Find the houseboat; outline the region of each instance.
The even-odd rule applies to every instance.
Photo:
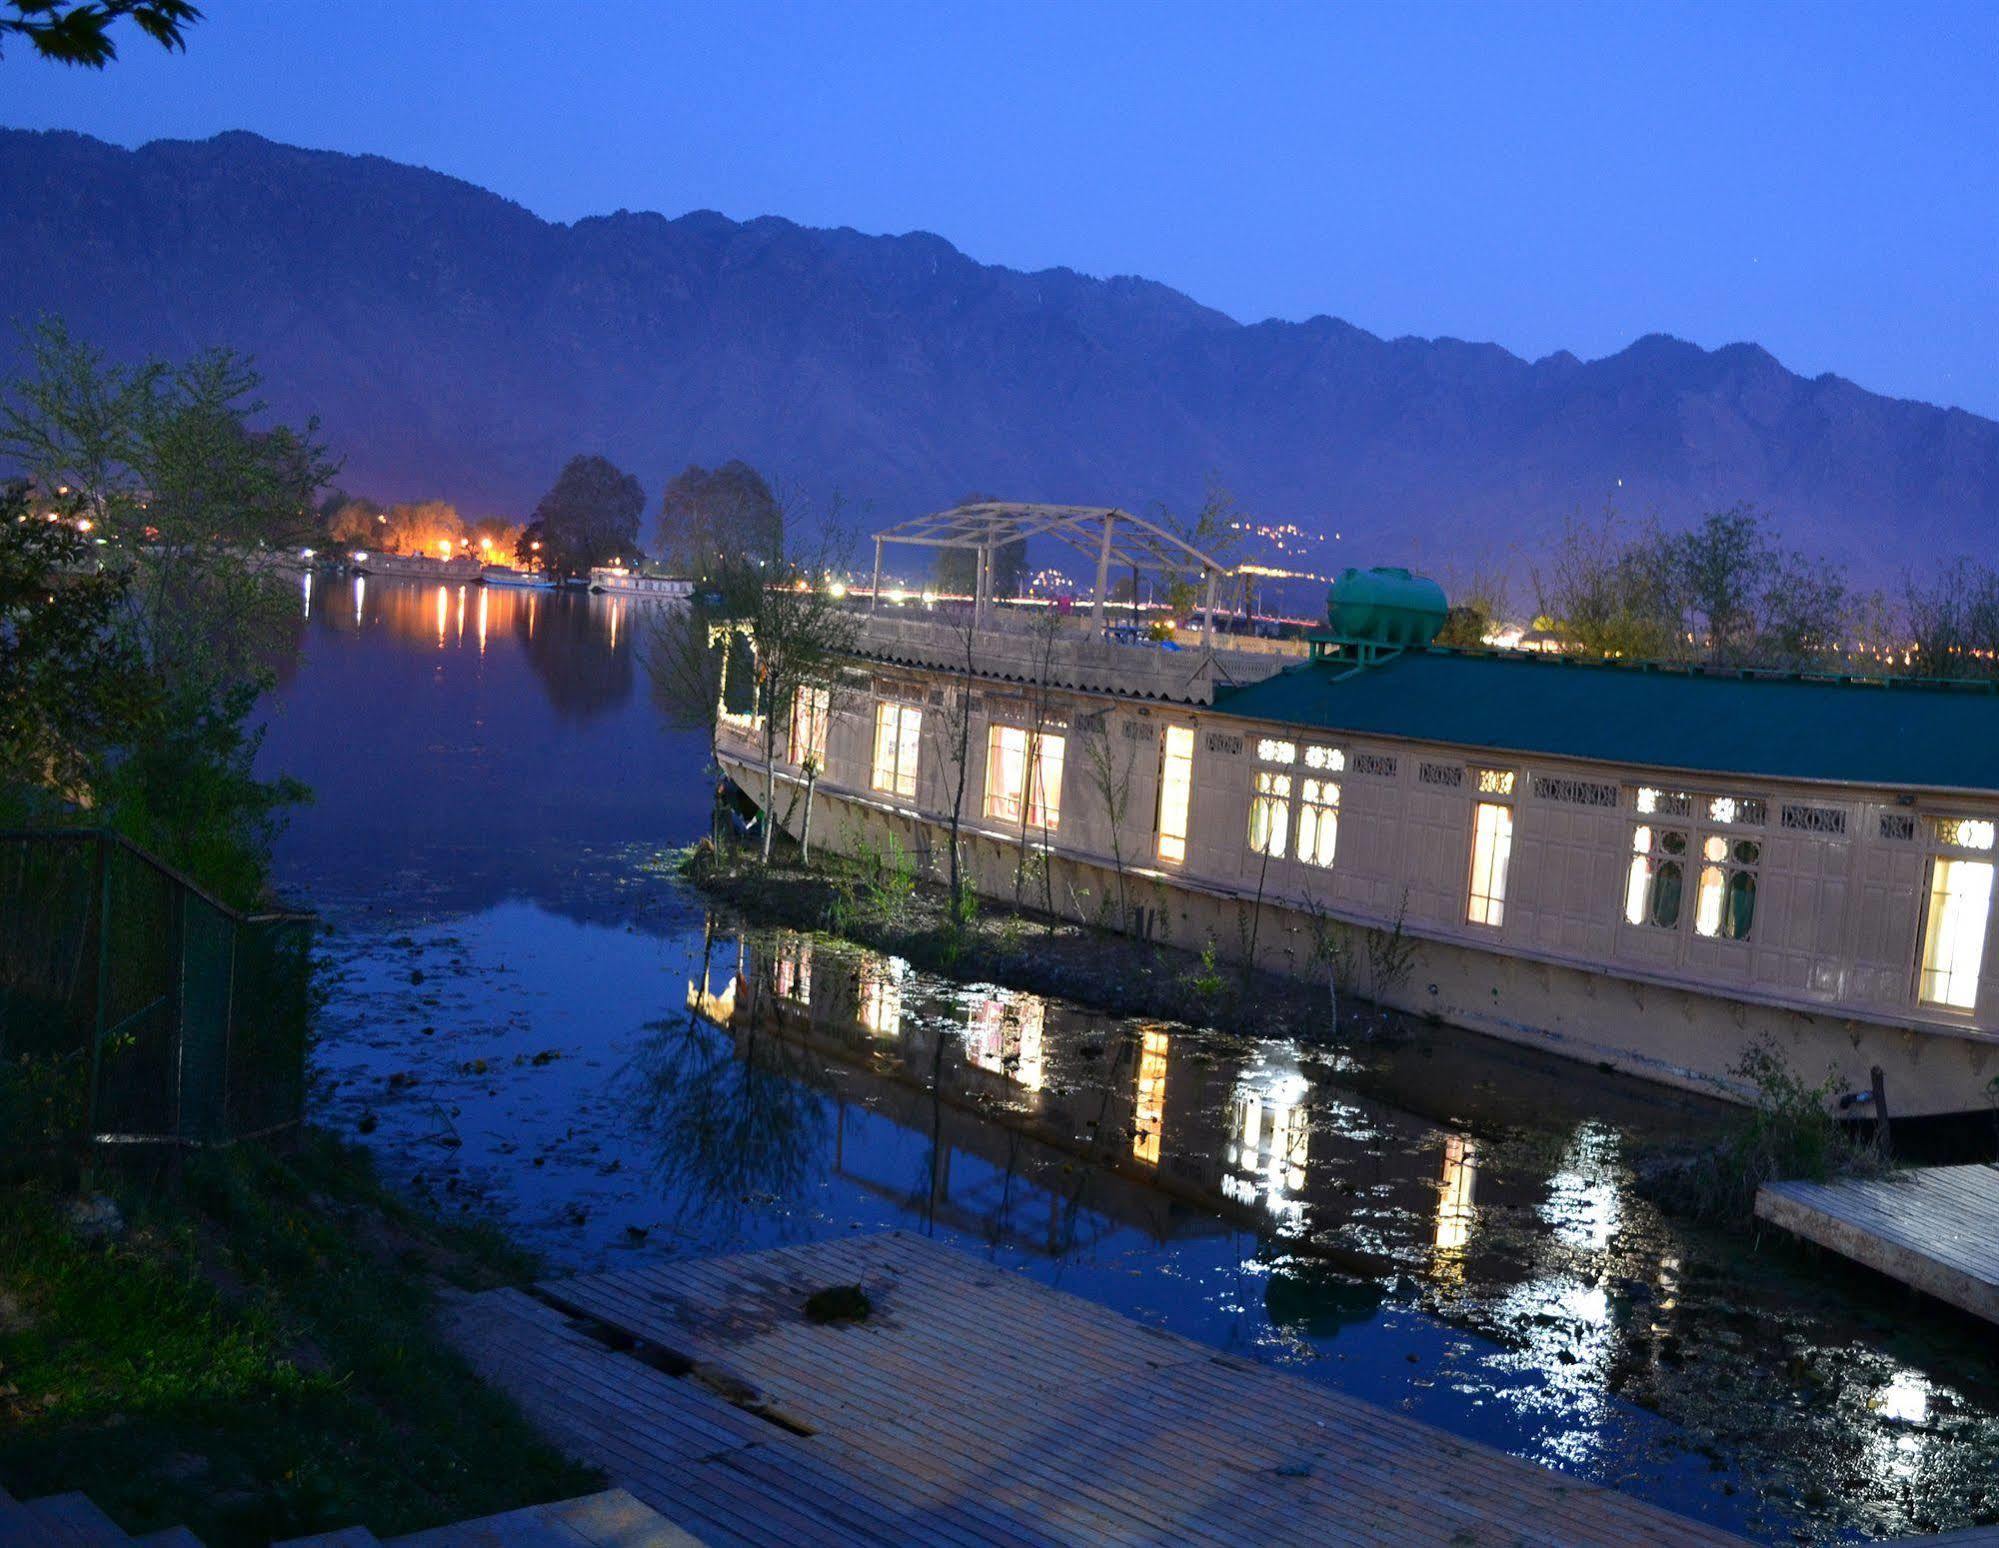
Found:
[[[895,838],[933,875],[945,870],[955,800],[964,870],[982,892],[1011,898],[1024,856],[1039,861],[1035,900],[1067,917],[1334,983],[1379,1003],[1682,1087],[1747,1101],[1746,1056],[1767,1047],[1836,1098],[1861,1098],[1879,1066],[1894,1117],[1990,1112],[1999,1101],[1999,948],[1991,905],[1999,829],[1999,691],[1993,687],[1578,660],[1568,656],[1437,647],[1442,592],[1403,571],[1348,572],[1304,658],[1216,649],[1210,614],[1198,649],[1169,652],[1105,640],[1102,576],[1136,554],[1206,579],[1210,607],[1221,566],[1123,512],[983,505],[979,559],[1022,529],[1064,538],[1101,558],[1096,608],[1023,619],[977,592],[967,618],[885,607],[861,617],[842,668],[780,706],[774,818],[818,843],[849,851]],[[717,734],[724,771],[754,800],[765,792],[761,707],[725,680]]]
[[[693,592],[693,581],[689,578],[652,575],[623,566],[598,566],[589,570],[589,588],[591,592],[673,602],[685,602]]]
[[[369,550],[356,550],[348,555],[350,569],[354,574],[436,581],[477,581],[481,575],[481,563],[466,554],[447,558]]]

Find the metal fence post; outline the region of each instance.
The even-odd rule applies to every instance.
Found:
[[[84,1141],[80,1183],[82,1192],[90,1193],[94,1182],[95,1135],[98,1130],[98,1104],[100,1075],[110,989],[110,923],[111,909],[110,842],[108,834],[100,829],[96,839],[97,953],[95,998],[86,1105]]]

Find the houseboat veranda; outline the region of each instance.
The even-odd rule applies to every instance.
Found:
[[[1999,821],[1999,693],[1987,686],[1575,661],[1573,657],[1435,647],[1443,593],[1399,570],[1344,576],[1306,658],[1216,648],[1211,609],[1222,566],[1129,514],[1073,508],[979,505],[878,534],[877,545],[901,541],[977,549],[975,600],[959,619],[883,606],[859,620],[852,658],[781,707],[776,820],[796,835],[810,788],[812,840],[848,851],[895,836],[930,873],[942,873],[959,784],[961,861],[978,890],[1010,897],[1023,845],[1048,867],[1036,894],[1070,917],[1323,979],[1338,960],[1356,991],[1394,1007],[1674,1085],[1744,1100],[1744,1054],[1767,1041],[1807,1083],[1834,1072],[1836,1093],[1865,1094],[1878,1065],[1894,1116],[1990,1112],[1999,1098],[1999,959],[1992,902]],[[1067,541],[1098,560],[1095,604],[1027,619],[989,600],[989,554],[1005,541],[1036,534]],[[1205,577],[1207,609],[1198,646],[1174,652],[1119,642],[1105,624],[1105,578],[1136,567]],[[764,791],[761,723],[725,686],[718,738],[724,770],[754,800]]]

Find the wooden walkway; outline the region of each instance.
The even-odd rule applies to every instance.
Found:
[[[1083,1543],[1670,1544],[1734,1541],[1683,1517],[1508,1456],[1311,1382],[1230,1358],[921,1238],[892,1232],[718,1259],[683,1261],[463,1298],[452,1310],[452,1341],[558,1442],[707,1543],[905,1543],[1034,1545]],[[860,1281],[875,1309],[862,1324],[815,1326],[801,1312],[813,1290]]]
[[[1976,1164],[1895,1171],[1881,1178],[1828,1183],[1784,1182],[1766,1184],[1757,1192],[1756,1216],[1991,1322],[1999,1322],[1999,1165]]]

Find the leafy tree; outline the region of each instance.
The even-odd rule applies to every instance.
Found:
[[[1676,626],[1670,583],[1655,541],[1631,541],[1623,535],[1616,512],[1608,510],[1599,524],[1570,520],[1545,572],[1534,571],[1539,611],[1553,619],[1566,647],[1580,655],[1638,660],[1663,659],[1686,654]]]
[[[111,29],[116,21],[126,18],[169,52],[185,49],[185,29],[201,19],[202,12],[188,0],[0,0],[0,39],[24,37],[41,57],[63,63],[101,69],[118,56]]]
[[[1446,588],[1453,599],[1443,627],[1437,637],[1437,643],[1449,646],[1472,648],[1483,646],[1487,637],[1506,619],[1508,608],[1506,579],[1503,574],[1481,570]]]
[[[127,602],[128,573],[96,569],[96,550],[73,501],[39,506],[19,482],[0,492],[0,683],[5,685],[0,718],[0,784],[13,794],[9,807],[33,802],[38,791],[73,804],[91,799],[91,778],[111,750],[130,741],[147,715],[150,686],[134,648],[116,628]]]
[[[257,738],[245,728],[258,693],[297,648],[295,593],[269,559],[313,541],[320,529],[313,498],[334,472],[313,425],[257,427],[260,378],[244,358],[216,349],[179,364],[112,365],[54,321],[29,334],[30,375],[17,383],[0,417],[0,448],[89,533],[94,556],[121,596],[108,621],[93,612],[88,588],[57,587],[58,604],[79,609],[71,629],[104,628],[142,692],[143,716],[119,745],[101,751],[87,779],[96,811],[237,900],[253,904],[261,885],[273,812],[301,793],[294,784],[258,782],[250,772]]]
[[[744,553],[726,557],[717,565],[689,607],[664,613],[648,641],[647,663],[657,701],[675,723],[709,730],[713,755],[717,707],[725,690],[731,703],[756,719],[764,778],[762,858],[770,860],[777,814],[775,768],[800,688],[825,687],[837,694],[837,662],[852,651],[860,620],[816,584],[834,566],[832,556],[822,552],[809,561],[781,557],[775,565]],[[750,691],[739,695],[747,672]]]
[[[785,521],[781,504],[762,474],[738,459],[711,470],[692,464],[670,481],[663,494],[658,533],[662,562],[674,573],[710,581],[738,559],[760,560],[771,571],[784,567]]]
[[[1688,660],[1738,666],[1796,668],[1840,656],[1876,609],[1873,599],[1855,593],[1830,565],[1779,545],[1765,515],[1749,506],[1740,505],[1707,515],[1685,531],[1669,532],[1649,522],[1627,537],[1611,511],[1598,526],[1571,522],[1547,573],[1535,575],[1541,611],[1552,616],[1570,648],[1584,654],[1640,659]]]
[[[645,503],[640,482],[599,455],[577,455],[565,465],[555,483],[537,505],[519,541],[525,562],[538,562],[542,567],[560,574],[583,574],[595,566],[638,557],[638,526]]]
[[[376,533],[371,546],[398,553],[427,555],[436,558],[452,557],[470,545],[466,524],[454,506],[442,499],[392,505],[376,514]]]

